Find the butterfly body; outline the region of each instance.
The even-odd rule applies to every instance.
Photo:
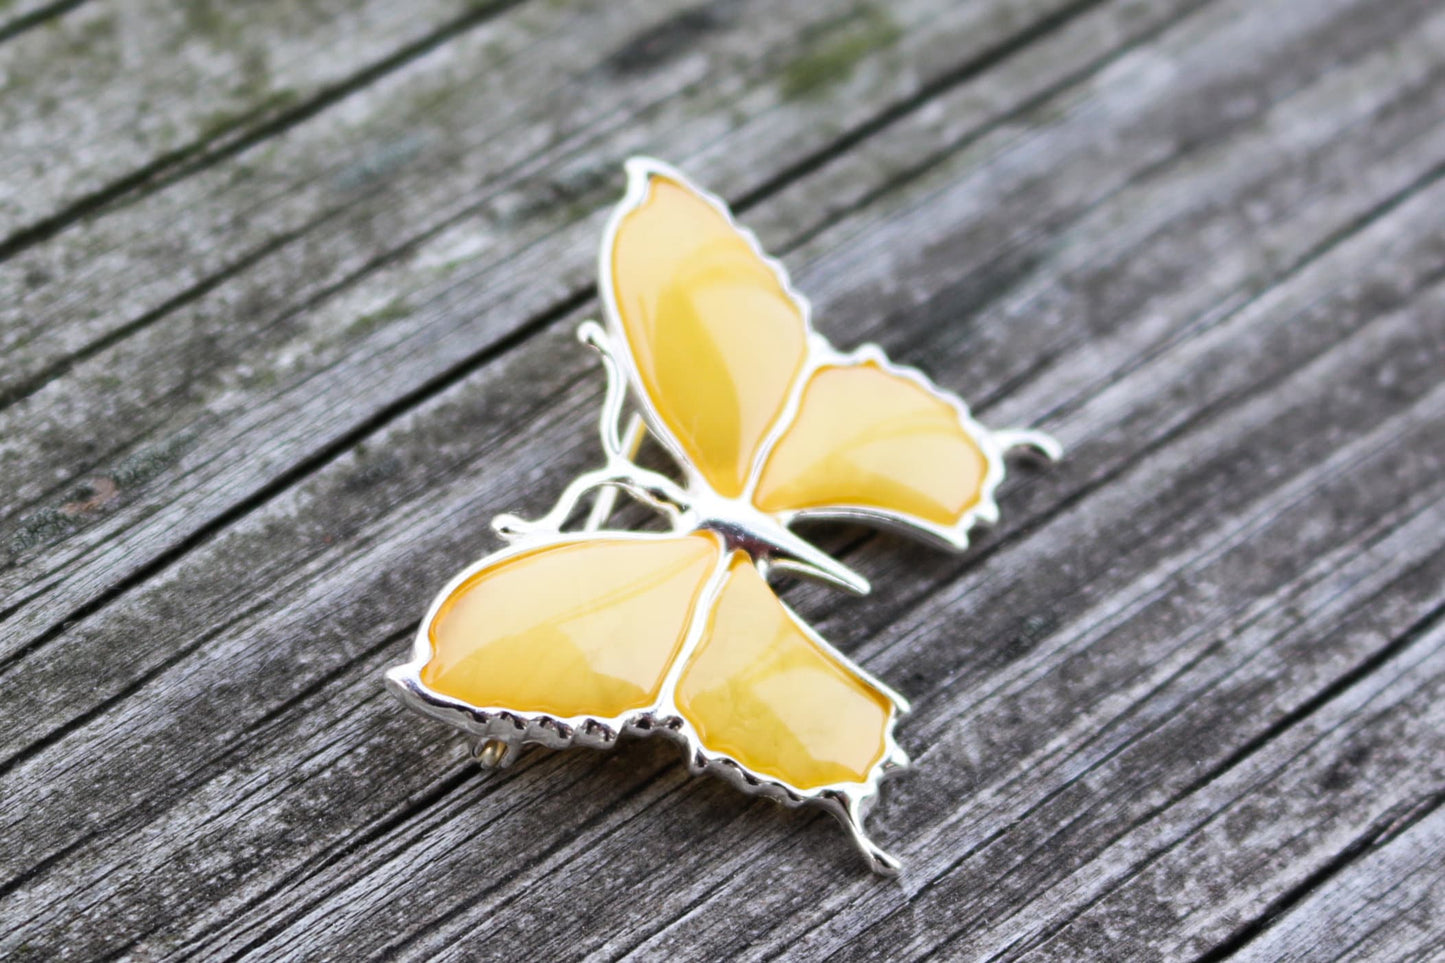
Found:
[[[914,370],[895,365],[874,345],[840,353],[811,329],[810,307],[721,202],[658,161],[635,159],[627,164],[628,191],[605,230],[599,272],[605,326],[588,321],[578,335],[601,354],[609,379],[599,426],[606,464],[572,480],[551,512],[534,522],[500,515],[494,526],[512,544],[462,571],[440,593],[419,628],[411,661],[388,672],[388,684],[407,704],[471,733],[484,763],[507,764],[522,745],[607,747],[624,734],[663,733],[683,745],[690,767],[791,805],[818,804],[837,815],[876,870],[893,873],[898,864],[867,837],[861,823],[882,778],[907,764],[892,732],[906,700],[830,646],[774,595],[766,580],[775,571],[812,577],[861,595],[868,581],[790,530],[796,520],[829,519],[893,528],[954,551],[966,547],[969,529],[998,515],[993,498],[1009,447],[1025,444],[1055,455],[1054,442],[1033,432],[991,432],[974,422],[965,405]],[[617,491],[667,516],[668,533],[604,530]],[[641,432],[620,427],[631,386],[635,421],[674,458],[683,480],[639,466],[634,459]],[[587,498],[597,500],[582,532],[563,530]]]

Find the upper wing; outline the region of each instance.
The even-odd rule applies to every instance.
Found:
[[[735,226],[724,205],[658,162],[636,159],[628,163],[628,193],[614,214],[603,241],[599,274],[603,304],[610,323],[628,345],[633,378],[653,410],[649,414],[654,431],[719,494],[729,498],[742,495],[765,441],[783,413],[808,357],[807,305],[791,289],[781,266],[763,255],[751,235]]]
[[[997,438],[973,421],[961,401],[937,388],[917,372],[893,365],[874,347],[841,356],[809,328],[807,301],[792,290],[782,266],[762,254],[753,236],[735,225],[724,204],[658,161],[635,159],[628,163],[628,191],[604,235],[600,269],[602,297],[610,325],[627,347],[624,358],[654,433],[719,495],[746,500],[786,523],[801,517],[824,517],[895,525],[953,548],[964,547],[972,524],[997,518],[992,493],[1003,475],[1003,454]]]
[[[1002,451],[993,435],[973,421],[961,401],[942,392],[917,372],[890,364],[876,347],[833,358],[820,357],[806,380],[796,413],[765,457],[752,496],[755,506],[786,521],[801,517],[827,517],[896,524],[957,548],[967,544],[967,532],[975,520],[994,521],[997,515],[992,493],[1003,475]]]

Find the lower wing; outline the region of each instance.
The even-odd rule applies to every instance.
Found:
[[[418,633],[413,661],[388,672],[390,686],[409,704],[472,733],[497,761],[507,761],[523,744],[607,746],[623,733],[662,731],[685,743],[693,770],[715,772],[744,789],[792,804],[817,803],[841,819],[876,870],[892,872],[898,865],[867,838],[860,825],[881,777],[907,762],[891,735],[904,701],[831,648],[778,599],[744,553],[726,553],[719,538],[706,531],[685,535],[606,533],[555,537],[502,551],[463,572],[440,594]]]

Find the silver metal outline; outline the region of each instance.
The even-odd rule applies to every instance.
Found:
[[[702,637],[735,551],[744,551],[765,578],[771,569],[809,576],[860,594],[869,590],[865,579],[788,530],[798,520],[836,520],[892,529],[957,553],[967,547],[971,528],[998,520],[994,493],[1006,474],[1005,458],[1010,449],[1026,446],[1055,461],[1063,453],[1053,438],[1034,430],[989,430],[974,420],[966,404],[915,368],[896,364],[874,343],[841,353],[813,328],[810,302],[793,287],[784,265],[764,252],[755,235],[737,222],[725,202],[665,163],[642,156],[626,160],[627,189],[606,223],[598,256],[598,281],[605,326],[588,321],[578,329],[580,339],[600,352],[608,387],[598,422],[606,464],[572,479],[551,511],[532,523],[504,513],[493,524],[510,545],[464,568],[436,595],[414,638],[411,661],[388,670],[385,683],[406,705],[473,735],[478,760],[489,767],[510,765],[523,745],[609,747],[625,734],[663,733],[683,745],[690,772],[715,774],[746,793],[768,797],[789,806],[819,805],[840,820],[875,872],[897,874],[900,864],[869,839],[862,824],[884,778],[907,767],[907,756],[894,740],[895,723],[908,709],[907,700],[834,648],[780,599],[785,612],[813,643],[891,701],[883,752],[863,783],[842,783],[805,790],[752,771],[735,759],[708,749],[674,703],[676,684]],[[683,643],[652,706],[615,717],[557,717],[496,707],[477,707],[429,690],[419,675],[431,655],[429,629],[442,603],[468,579],[492,566],[531,551],[582,540],[663,540],[707,532],[719,541],[719,561],[699,596]],[[758,448],[743,491],[736,499],[718,495],[688,459],[645,390],[623,329],[613,286],[611,256],[621,221],[645,200],[655,176],[677,181],[713,207],[774,273],[783,290],[797,305],[807,333],[807,355],[783,406]],[[951,527],[868,506],[840,505],[767,515],[753,505],[753,495],[770,454],[795,420],[809,379],[822,368],[868,365],[909,380],[956,412],[961,426],[983,453],[987,466],[977,502]],[[682,467],[685,485],[633,463],[640,435],[631,424],[624,439],[620,424],[629,389],[648,431]],[[672,530],[662,533],[602,530],[618,490],[667,515]],[[596,498],[582,532],[562,531],[584,497]]]

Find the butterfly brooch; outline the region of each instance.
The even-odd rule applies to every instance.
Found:
[[[973,420],[963,402],[870,345],[842,354],[811,329],[809,305],[720,200],[661,162],[637,157],[626,163],[627,191],[606,227],[600,251],[599,286],[605,325],[585,321],[578,337],[599,352],[608,377],[599,430],[606,463],[572,480],[553,509],[535,522],[502,514],[493,525],[509,545],[459,572],[437,596],[420,624],[410,661],[387,672],[387,684],[407,705],[471,734],[475,757],[486,768],[509,764],[524,745],[611,747],[621,735],[662,733],[681,743],[692,771],[718,774],[739,788],[793,805],[818,804],[838,817],[875,871],[894,874],[900,865],[869,838],[862,825],[882,778],[908,764],[892,730],[907,700],[837,651],[778,598],[767,580],[773,572],[812,577],[862,595],[868,581],[790,530],[796,520],[828,519],[892,528],[958,552],[975,524],[996,521],[995,489],[1004,477],[1006,451],[1023,446],[1057,459],[1058,444],[1038,431],[990,431]],[[668,531],[605,530],[619,492],[662,514]],[[636,464],[639,443],[650,435],[675,461],[680,478]],[[564,529],[590,497],[581,527]],[[623,426],[630,385],[635,412]]]

